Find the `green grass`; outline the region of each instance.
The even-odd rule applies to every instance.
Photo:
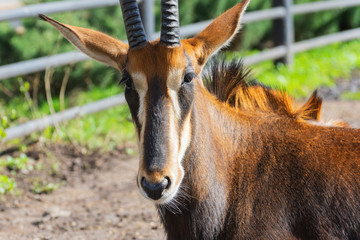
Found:
[[[289,67],[282,65],[275,67],[272,62],[265,62],[252,66],[254,76],[265,84],[282,88],[298,99],[308,96],[314,90],[322,85],[330,86],[334,84],[337,78],[350,78],[351,72],[355,69],[360,69],[360,40],[350,42],[335,44],[298,54],[295,57],[293,66]],[[126,142],[135,140],[135,132],[128,107],[126,105],[117,107],[95,114],[72,120],[61,124],[57,127],[50,127],[39,133],[32,134],[32,138],[38,138],[56,142],[70,142],[86,146],[90,148],[96,148],[100,147],[106,150],[110,150]],[[25,97],[26,93],[29,89],[25,81],[22,86],[23,96],[17,96],[5,102],[0,102],[0,115],[0,135],[5,136],[3,129],[9,126],[13,126],[42,116],[48,115],[50,111],[48,103],[46,101],[35,108],[32,101]],[[84,104],[120,93],[123,89],[114,82],[111,87],[107,88],[103,86],[92,86],[89,91],[84,92],[78,91],[72,91],[66,97],[65,104],[66,108]],[[359,93],[344,93],[344,99],[360,99]],[[58,97],[53,95],[53,104],[56,111],[60,111],[60,102]],[[238,58],[245,54],[239,53],[228,55],[228,58]],[[13,140],[10,144],[21,144],[22,140]]]
[[[32,160],[29,158],[28,158],[26,154],[23,153],[18,157],[7,156],[6,158],[0,158],[0,167],[6,167],[8,170],[13,171],[29,171],[33,170]]]
[[[16,181],[4,174],[11,174],[12,177],[16,177],[17,173],[21,172],[26,174],[33,170],[34,170],[34,161],[25,154],[21,153],[19,157],[13,157],[9,155],[5,157],[1,157],[0,160],[0,195],[11,193],[11,194],[16,193],[15,186],[16,188]],[[8,171],[5,170],[7,169]]]
[[[34,182],[32,188],[31,186],[31,191],[36,194],[48,194],[56,190],[62,185],[61,183],[57,184],[45,182]]]
[[[80,119],[76,119],[60,125],[60,129],[50,128],[46,129],[44,133],[47,139],[51,139],[59,141],[63,140],[70,141],[83,145],[85,145],[90,148],[105,147],[108,151],[116,147],[116,145],[121,145],[125,142],[132,141],[134,140],[134,131],[132,122],[128,120],[131,118],[127,106],[120,106],[96,114],[90,115]]]
[[[300,53],[295,55],[294,64],[290,67],[283,65],[274,66],[272,62],[268,61],[252,66],[253,72],[255,76],[259,81],[271,86],[279,87],[285,90],[291,95],[297,98],[302,98],[307,96],[318,87],[323,86],[331,86],[335,84],[335,80],[340,77],[349,79],[352,71],[360,68],[360,40],[350,42],[334,44],[306,52]],[[236,54],[229,57],[230,58],[234,58],[242,56],[242,54]]]
[[[45,130],[42,136],[49,140],[62,141],[70,141],[81,145],[85,145],[91,149],[101,147],[110,150],[117,146],[129,141],[133,141],[135,136],[132,122],[130,112],[127,106],[123,105],[90,115],[60,124],[58,128],[50,127]],[[103,98],[112,96],[121,92],[123,90],[117,85],[115,85],[108,89],[94,88],[88,92],[81,92],[69,97],[72,102],[71,106],[83,105],[93,101],[99,100]],[[48,109],[47,103],[41,107],[41,112],[46,112]]]
[[[5,194],[11,192],[16,185],[15,181],[9,177],[5,175],[0,175],[0,195]]]
[[[360,92],[352,93],[354,92],[346,92],[342,95],[342,99],[347,100],[360,100]]]
[[[41,138],[47,141],[62,142],[70,142],[86,146],[91,149],[100,147],[106,150],[110,150],[127,142],[135,140],[135,134],[131,117],[130,112],[127,106],[123,105],[94,114],[72,120],[73,121],[64,122],[55,127],[49,127],[40,133],[31,134],[33,138]],[[33,102],[26,101],[25,96],[18,96],[6,104],[4,108],[0,108],[0,115],[7,119],[6,123],[6,127],[13,126],[23,123],[31,119],[35,119],[50,114],[49,104],[44,102],[34,110]],[[122,88],[116,84],[108,89],[98,88],[93,88],[87,92],[72,92],[65,102],[66,108],[70,108],[75,106],[82,105],[107,97],[115,95],[122,92]],[[59,98],[53,97],[53,103],[55,111],[59,111],[60,107]],[[16,144],[22,144],[18,138],[9,142],[8,145]]]

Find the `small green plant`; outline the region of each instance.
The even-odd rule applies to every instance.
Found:
[[[62,185],[59,183],[55,184],[53,183],[41,182],[35,181],[31,189],[32,192],[36,194],[48,194],[54,191],[60,187]]]
[[[32,171],[33,169],[33,167],[31,163],[31,159],[25,154],[23,152],[20,156],[15,158],[11,156],[7,156],[7,158],[3,160],[0,159],[0,166],[3,166],[7,168],[8,170],[13,171]]]
[[[0,109],[0,141],[6,137],[7,136],[6,132],[6,128],[8,128],[9,127],[11,122],[17,118],[17,112],[15,109],[11,108],[8,109],[4,108],[5,109]],[[1,106],[1,101],[0,104]]]
[[[126,147],[125,150],[125,152],[127,155],[134,156],[136,153],[135,149],[131,147]]]
[[[4,117],[1,117],[0,130],[0,140],[6,137],[5,127],[6,129],[8,126],[8,118],[6,116],[2,116]]]
[[[16,184],[14,180],[5,175],[0,175],[0,195],[2,195],[8,193],[12,191]]]
[[[52,176],[56,175],[59,170],[60,166],[59,168],[59,164],[58,162],[54,162],[51,164],[51,168],[49,174]]]

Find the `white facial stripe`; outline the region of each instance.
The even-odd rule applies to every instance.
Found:
[[[139,103],[138,118],[139,122],[143,127],[144,128],[146,116],[145,109],[144,103],[145,105],[145,99],[146,91],[140,90],[138,90],[139,99]]]
[[[145,108],[144,104],[145,98],[148,88],[147,80],[145,74],[144,74],[140,72],[136,72],[138,73],[131,74],[134,86],[136,89],[139,96],[139,102],[138,119],[140,124],[143,125],[144,125],[146,116],[145,112]]]
[[[137,115],[139,123],[141,124],[141,131],[137,139],[140,158],[141,159],[143,158],[143,154],[144,136],[145,122],[146,124],[145,118],[146,120],[145,102],[145,98],[148,88],[147,80],[145,74],[141,73],[142,72],[138,72],[136,73],[132,73],[131,76],[134,86],[138,94],[139,98],[139,107]]]
[[[181,115],[181,109],[179,105],[177,92],[178,92],[181,86],[182,79],[182,71],[178,69],[173,69],[171,70],[170,70],[168,75],[167,82],[168,91],[173,107],[177,119],[180,119]]]
[[[180,146],[178,156],[178,162],[180,163],[183,159],[185,155],[187,149],[190,143],[191,139],[191,129],[190,118],[190,114],[188,114],[184,121],[180,135]]]
[[[178,99],[177,91],[175,91],[169,88],[168,91],[173,107],[173,111],[175,114],[177,119],[180,119],[181,115],[181,110]]]
[[[138,149],[140,149],[140,141],[138,133],[139,128],[138,130],[136,123],[135,125],[135,121],[133,121],[134,127],[135,127],[136,135],[135,133],[136,138],[136,142],[137,142]]]
[[[141,72],[136,72],[138,73],[132,73],[131,75],[134,85],[137,90],[142,90],[147,91],[148,87],[148,86],[145,74]]]
[[[190,113],[183,122],[183,126],[179,126],[181,130],[176,127],[178,121],[181,117],[181,110],[180,105],[178,99],[178,92],[181,86],[182,79],[182,71],[177,69],[173,69],[169,71],[167,82],[168,91],[172,104],[173,110],[168,112],[176,113],[174,117],[171,113],[170,116],[170,124],[169,135],[171,154],[172,155],[170,159],[177,162],[178,167],[183,171],[181,163],[185,155],[185,153],[190,143],[191,136]],[[179,140],[179,132],[180,134],[180,143]]]
[[[143,124],[142,126],[139,138],[139,145],[138,143],[139,155],[140,159],[143,159],[144,153],[144,137],[145,127]]]
[[[169,111],[169,152],[169,160],[174,162],[175,160],[176,162],[176,156],[178,155],[179,143],[179,136],[177,131],[176,122],[179,121],[175,118],[173,113],[171,112],[173,111]]]
[[[167,85],[169,89],[172,89],[177,91],[180,88],[182,80],[181,78],[182,78],[183,71],[179,69],[172,68],[169,72],[167,78]]]

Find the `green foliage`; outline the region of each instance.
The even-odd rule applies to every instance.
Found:
[[[76,50],[61,34],[49,24],[36,18],[28,18],[23,20],[23,25],[26,31],[22,34],[16,33],[14,29],[10,28],[7,22],[0,23],[0,65],[3,65],[35,58]],[[56,14],[50,16],[58,20],[74,25],[97,30],[104,32],[112,36],[124,39],[126,35],[121,17],[121,11],[118,6],[113,8],[102,8]],[[77,88],[87,88],[94,84],[107,86],[117,81],[119,75],[105,69],[109,68],[91,61],[87,61],[74,65],[69,78],[74,80],[68,82],[67,90],[71,90]],[[60,67],[55,70],[52,79],[52,93],[58,93],[60,89],[64,75],[64,70],[69,67]],[[14,78],[2,81],[7,90],[15,94],[20,90],[20,84]],[[33,74],[28,77],[29,90],[33,90],[35,79],[43,79],[44,73]],[[37,87],[39,90],[39,101],[45,101],[44,92],[44,82],[40,81]],[[7,97],[1,91],[0,92],[0,97]],[[75,79],[80,79],[80,81],[75,81]],[[33,0],[28,2],[34,3]],[[107,74],[102,74],[107,71]]]
[[[123,105],[78,119],[61,124],[57,129],[52,127],[45,130],[45,134],[46,138],[58,141],[64,140],[79,144],[86,145],[90,148],[102,147],[110,150],[125,141],[129,141],[135,138],[133,125],[128,107]],[[93,87],[90,92],[82,92],[75,94],[77,95],[70,96],[70,102],[74,105],[83,105],[87,103],[117,94],[123,91],[117,84],[105,89]],[[45,105],[39,109],[45,110],[46,106]]]
[[[312,50],[308,52],[300,53],[295,56],[295,60],[293,66],[289,67],[284,65],[280,65],[276,66],[270,61],[262,63],[252,67],[255,75],[260,81],[266,84],[282,88],[292,95],[298,98],[307,96],[317,88],[324,85],[329,86],[335,84],[335,80],[341,77],[346,78],[350,78],[351,72],[355,69],[360,69],[360,56],[357,51],[360,47],[360,41],[358,40],[346,43],[339,43]],[[236,58],[241,57],[237,54],[235,55],[230,55],[230,58]]]
[[[197,22],[215,18],[238,3],[240,1],[236,0],[217,1],[209,0],[201,0],[193,1],[189,0],[187,1],[180,2],[180,20],[182,24],[190,24],[194,22]],[[239,39],[233,42],[237,45],[236,47],[244,51],[248,50],[252,48],[262,48],[270,39],[272,23],[271,21],[262,21],[260,22],[247,24],[243,26],[241,35]],[[256,10],[267,9],[271,7],[271,1],[252,0],[250,5],[248,7],[247,12],[255,11]],[[236,44],[239,40],[241,44]],[[189,14],[190,11],[193,14]]]
[[[29,171],[33,170],[33,167],[31,159],[27,157],[27,155],[23,153],[21,153],[19,157],[17,157],[7,156],[6,159],[0,159],[0,166],[5,167],[9,170],[12,171]]]
[[[0,97],[0,140],[6,137],[6,128],[7,128],[19,122],[17,121],[22,121],[21,116],[18,115],[18,112],[26,113],[26,116],[29,116],[29,111],[32,111],[34,107],[33,104],[32,99],[29,98],[29,93],[28,93],[30,86],[29,82],[25,81],[25,82],[18,78],[19,82],[21,83],[19,89],[20,97],[11,98],[11,103],[7,105],[7,101],[3,98]],[[7,107],[2,107],[3,104]]]
[[[37,182],[34,182],[32,188],[31,186],[31,191],[36,194],[47,194],[51,193],[59,188],[61,185],[60,183],[56,184],[52,183],[49,183],[45,181],[39,182],[35,181]]]
[[[97,113],[60,124],[56,127],[48,127],[40,134],[45,140],[54,141],[65,141],[85,145],[91,149],[99,147],[111,150],[120,144],[127,141],[133,141],[135,138],[133,125],[128,107],[124,105]],[[11,113],[11,110],[16,110],[16,118],[9,122],[9,126],[14,126],[23,122],[50,114],[49,106],[47,102],[42,103],[33,113],[29,104],[24,104],[24,96],[19,96],[13,98],[2,111]],[[93,101],[112,96],[122,92],[123,88],[114,83],[111,87],[105,88],[92,86],[90,91],[86,92],[74,92],[70,94],[66,103],[67,108],[74,106],[83,105]],[[55,110],[59,112],[59,98],[54,96],[53,101]],[[39,138],[39,134],[34,132],[33,137]],[[17,144],[21,143],[17,141],[12,143]]]
[[[341,99],[348,100],[360,100],[360,92],[355,92],[357,93],[351,92],[346,92],[344,93],[343,93],[341,97],[343,98]]]
[[[6,128],[13,126],[19,123],[24,121],[24,117],[27,118],[32,117],[31,112],[31,106],[27,103],[23,96],[19,96],[11,99],[11,102],[10,102],[6,104],[4,103],[4,107],[0,107],[0,115],[1,119],[0,126],[0,133],[2,129],[3,135],[3,139],[6,135]],[[0,98],[0,106],[1,106],[3,102],[1,101],[2,99]]]
[[[0,175],[0,195],[2,195],[11,192],[16,185],[15,181],[12,179],[5,175]]]
[[[48,138],[55,140],[61,141],[62,139],[86,146],[91,149],[100,147],[108,150],[112,150],[118,145],[128,141],[133,141],[135,137],[134,132],[133,123],[129,120],[131,117],[127,106],[120,106],[115,108],[110,109],[103,112],[91,115],[62,124],[58,130],[52,128],[52,134],[48,135]]]
[[[23,25],[26,31],[20,35],[5,22],[0,23],[0,65],[16,62],[73,50],[73,46],[56,31],[51,25],[36,18],[23,18]],[[360,26],[360,7],[354,7],[345,9],[325,11],[318,13],[295,16],[296,41],[316,36]],[[126,38],[120,7],[108,7],[95,9],[68,12],[50,15],[56,19],[72,25],[98,30],[120,39]],[[79,88],[88,89],[93,85],[109,87],[119,79],[119,74],[115,71],[111,71],[106,67],[91,61],[73,64],[67,88],[68,93]],[[208,0],[185,0],[179,2],[180,16],[181,25],[185,25],[214,18],[239,2],[238,0],[222,0],[218,1]],[[241,50],[246,51],[254,48],[261,49],[273,46],[271,35],[272,21],[260,21],[262,22],[248,24],[243,27],[241,39]],[[55,70],[52,80],[52,93],[57,96],[64,76],[63,72],[68,67],[60,67]],[[256,10],[267,9],[271,7],[271,1],[252,0],[248,8],[248,12]],[[19,82],[14,82],[14,78],[1,82],[7,89],[15,94],[19,91]],[[44,73],[30,75],[26,77],[29,85],[29,90],[32,90],[35,84],[35,79],[42,79]],[[160,29],[160,0],[155,0],[156,26],[158,32]],[[44,92],[44,84],[40,80],[38,93],[39,102],[45,101]],[[33,4],[43,2],[50,2],[56,0],[26,0],[24,4]],[[294,4],[299,4],[313,2],[313,0],[295,0]],[[0,90],[0,97],[5,96]]]
[[[6,137],[6,133],[5,130],[8,126],[8,120],[7,116],[3,116],[2,118],[1,116],[0,131],[0,141],[1,139]]]
[[[12,120],[16,118],[16,111],[15,109],[11,109],[10,112],[9,117],[6,114],[0,110],[0,140],[6,137],[6,133],[5,129],[9,126],[9,118],[11,119]]]
[[[324,11],[310,14],[296,15],[294,21],[296,31],[295,38],[296,41],[300,41],[318,36],[336,32],[360,26],[360,7],[354,7],[344,9]],[[222,0],[218,1],[208,0],[185,0],[179,2],[180,17],[181,25],[185,25],[195,22],[202,21],[214,18],[233,6],[239,2],[238,0]],[[273,25],[271,21],[263,21],[256,23],[246,24],[241,31],[245,33],[241,36],[241,49],[245,51],[253,48],[262,49],[262,48],[272,46],[272,35],[271,31]],[[252,0],[248,7],[247,12],[271,8],[271,1],[256,0]],[[314,0],[294,0],[294,4],[301,4],[315,2]],[[159,19],[156,26],[160,26],[160,21]],[[160,5],[159,1],[156,2]]]

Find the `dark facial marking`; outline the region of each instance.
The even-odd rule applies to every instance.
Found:
[[[169,151],[168,147],[169,129],[169,113],[167,108],[167,104],[169,100],[167,95],[166,86],[161,86],[161,82],[158,78],[154,78],[149,86],[147,94],[145,98],[146,104],[146,123],[144,135],[144,160],[145,166],[148,172],[160,171],[164,169],[167,158]]]
[[[178,93],[178,100],[180,105],[181,111],[181,116],[179,124],[179,126],[182,126],[183,122],[184,122],[185,118],[189,112],[193,102],[194,98],[194,88],[193,79],[197,78],[197,76],[194,71],[191,65],[191,61],[189,57],[187,57],[189,63],[187,68],[185,70],[182,83]]]
[[[133,120],[138,130],[138,136],[141,130],[141,125],[139,121],[137,116],[139,108],[139,96],[133,85],[133,82],[130,75],[124,70],[122,78],[120,82],[120,84],[124,84],[125,86],[125,98],[128,104]]]

